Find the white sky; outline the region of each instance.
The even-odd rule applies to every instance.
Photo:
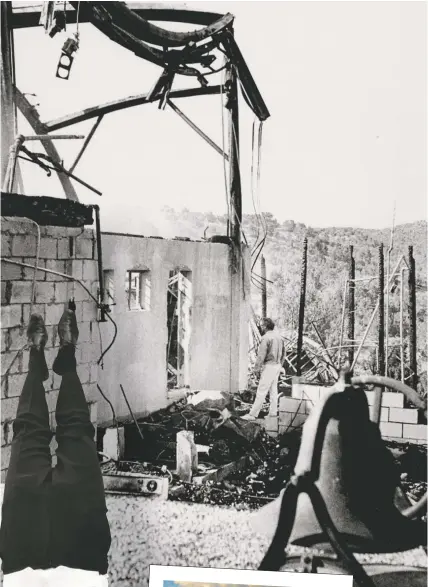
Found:
[[[192,7],[234,13],[236,38],[272,115],[264,126],[261,197],[262,209],[274,213],[280,221],[291,219],[315,226],[338,226],[383,227],[390,225],[395,201],[397,224],[426,218],[426,89],[426,3],[422,1],[339,1],[329,2],[294,1],[188,2]],[[226,212],[222,159],[171,111],[159,111],[156,105],[145,105],[105,117],[75,173],[104,193],[101,198],[75,184],[82,203],[100,203],[104,229],[114,230],[143,231],[145,219],[157,223],[157,212],[163,205],[200,211]],[[42,120],[49,120],[95,104],[149,91],[162,70],[114,44],[90,25],[80,27],[80,46],[68,82],[54,78],[65,33],[50,39],[41,28],[16,31],[17,85],[21,91],[38,94],[29,98],[38,107]],[[221,145],[221,109],[219,96],[180,100],[175,103]],[[253,212],[249,189],[252,113],[241,99],[241,141],[244,212]],[[63,197],[57,180],[25,163],[25,193]],[[56,143],[69,166],[82,141],[66,144]],[[87,132],[95,120],[60,132]],[[185,87],[189,81],[179,77],[173,88]],[[68,35],[76,29],[69,25]]]

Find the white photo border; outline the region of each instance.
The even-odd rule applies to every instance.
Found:
[[[281,587],[353,587],[353,576],[344,575],[297,573],[228,569],[150,565],[149,587],[164,587],[164,581],[203,583],[205,587],[209,584],[220,584],[225,587],[229,584],[234,586]]]

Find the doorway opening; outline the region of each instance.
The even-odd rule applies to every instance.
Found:
[[[192,292],[191,271],[177,269],[170,272],[168,283],[167,300],[167,323],[168,337],[166,354],[167,364],[167,382],[168,390],[176,389],[186,387],[190,387],[190,350],[191,328],[192,300]]]

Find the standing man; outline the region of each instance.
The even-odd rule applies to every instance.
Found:
[[[282,338],[278,331],[274,330],[275,326],[274,322],[270,318],[266,318],[261,321],[261,328],[263,335],[261,341],[255,366],[255,374],[261,374],[260,378],[255,401],[249,413],[242,418],[246,420],[253,420],[257,418],[268,393],[270,394],[270,405],[269,416],[276,416],[278,409],[278,380],[279,376],[285,356],[285,346]]]

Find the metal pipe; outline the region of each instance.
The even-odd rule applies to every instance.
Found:
[[[229,155],[226,153],[192,121],[168,98],[167,103],[174,112],[185,122],[204,140],[218,153],[227,161],[229,161]]]
[[[79,152],[69,170],[69,173],[73,173],[76,167],[95,133],[103,118],[102,114],[96,121],[92,127],[85,140]]]
[[[98,205],[94,205],[96,226],[97,257],[99,280],[100,316],[100,322],[106,322],[106,316],[105,318],[106,310],[105,306],[104,283],[104,279],[102,257],[101,227],[100,226],[100,210]]]
[[[354,249],[353,245],[350,245],[349,250],[350,257],[349,260],[349,276],[348,280],[349,282],[348,305],[348,340],[353,342],[355,335],[355,282],[354,284],[355,276],[355,260],[353,255]],[[349,364],[353,364],[354,354],[353,348],[349,348],[348,355]]]
[[[413,246],[408,246],[408,253],[409,265],[408,284],[409,306],[409,358],[411,378],[411,385],[416,390],[418,381],[417,370],[417,334],[416,327],[417,329],[416,314],[416,281],[415,260],[413,254]]]
[[[300,296],[299,309],[298,330],[296,366],[297,366],[297,375],[301,376],[301,359],[303,340],[304,318],[305,311],[306,291],[307,267],[307,255],[308,241],[305,236],[303,243],[303,249],[301,269],[301,281]]]
[[[369,384],[392,388],[396,391],[403,393],[408,401],[412,403],[418,410],[426,410],[427,406],[427,401],[421,398],[415,390],[409,386],[392,378],[376,375],[361,375],[350,378],[352,385],[365,385]]]
[[[13,187],[15,176],[16,165],[19,151],[24,141],[23,135],[18,135],[15,139],[9,150],[9,159],[4,181],[3,187],[3,191],[11,193],[13,189]]]
[[[401,376],[401,380],[404,384],[405,377],[404,368],[404,274],[407,268],[403,267],[401,269],[400,298],[400,354]]]
[[[266,272],[266,263],[264,255],[262,255],[261,258],[261,266],[262,288],[262,317],[265,318],[267,317],[267,295]]]
[[[368,334],[373,323],[375,317],[378,310],[379,304],[379,300],[378,300],[373,311],[370,319],[365,331],[361,342],[359,346],[352,365],[351,366],[351,372],[354,368],[357,360],[363,347]],[[394,269],[393,274],[391,278],[392,279],[398,268],[403,258],[404,257],[400,257]],[[388,282],[385,288],[389,289],[391,284]]]
[[[25,141],[34,141],[41,140],[39,141],[48,140],[72,140],[83,139],[86,137],[83,135],[52,135],[45,134],[41,135],[37,135],[25,136],[23,137]]]

